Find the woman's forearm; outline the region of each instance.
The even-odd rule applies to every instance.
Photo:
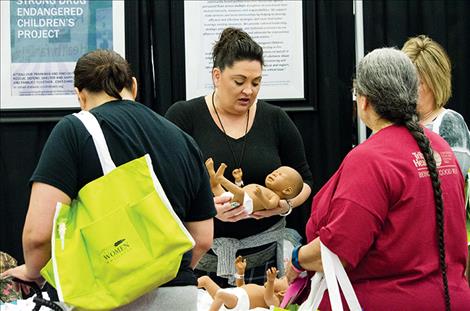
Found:
[[[25,260],[26,272],[31,279],[35,279],[40,277],[40,271],[47,263],[51,256],[51,249],[50,240],[44,241],[39,241],[35,239],[26,232],[25,232],[23,236],[24,260]]]
[[[317,271],[322,272],[323,268],[321,259],[320,240],[317,236],[317,238],[305,245],[300,248],[298,254],[298,261],[301,267],[306,270],[311,271]]]
[[[294,208],[303,204],[308,198],[311,192],[311,190],[310,186],[304,183],[301,191],[297,196],[290,200],[290,202],[293,208]]]
[[[70,204],[71,200],[64,192],[50,185],[38,182],[34,182],[32,186],[30,201],[23,231],[23,247],[24,257],[27,274],[32,278],[37,278],[42,267],[46,265],[51,256],[51,239],[53,220],[57,202],[61,202],[65,204]]]

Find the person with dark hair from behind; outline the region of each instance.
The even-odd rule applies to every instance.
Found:
[[[368,310],[468,310],[470,303],[470,290],[464,275],[467,257],[463,190],[464,182],[456,158],[448,144],[442,137],[420,125],[416,113],[419,80],[415,67],[404,52],[391,48],[381,48],[371,52],[358,63],[354,88],[356,92],[359,116],[374,134],[355,148],[346,156],[338,170],[313,199],[311,216],[307,224],[306,231],[309,243],[294,250],[292,258],[287,267],[287,277],[291,281],[299,275],[299,271],[322,271],[320,248],[320,241],[338,256],[344,265],[362,308]],[[328,310],[330,306],[328,295],[324,295],[319,310]]]
[[[74,86],[81,108],[93,114],[101,126],[113,161],[118,166],[149,153],[155,172],[174,210],[195,240],[195,247],[184,255],[177,275],[173,280],[150,292],[118,310],[197,310],[197,280],[192,270],[200,258],[211,246],[213,234],[213,218],[215,211],[209,180],[201,154],[193,139],[167,120],[135,100],[137,92],[137,83],[126,60],[117,53],[109,50],[96,50],[87,53],[78,59],[74,73]],[[41,282],[40,270],[47,262],[51,256],[51,234],[54,211],[57,202],[69,204],[83,186],[103,175],[102,169],[92,137],[78,118],[70,115],[64,117],[54,128],[44,148],[36,169],[31,178],[32,187],[30,201],[23,232],[23,244],[25,264],[6,272],[2,276],[13,276],[23,280]]]
[[[451,96],[451,63],[447,54],[442,46],[425,35],[420,36],[409,38],[405,43],[402,49],[412,61],[417,69],[420,80],[419,85],[419,95],[417,109],[420,123],[443,137],[450,145],[456,156],[465,178],[470,167],[470,133],[464,118],[457,112],[451,109],[444,108]]]
[[[181,128],[195,139],[202,151],[205,159],[212,158],[216,167],[223,163],[233,169],[232,174],[227,170],[224,175],[228,180],[233,180],[240,186],[251,184],[263,184],[266,176],[280,166],[290,166],[300,173],[304,181],[301,193],[290,200],[282,199],[276,208],[257,212],[249,215],[243,204],[235,208],[230,205],[230,198],[225,196],[214,196],[217,211],[214,234],[215,238],[212,249],[205,255],[197,267],[196,272],[199,276],[207,274],[222,288],[235,283],[234,278],[233,262],[239,254],[247,259],[245,282],[249,283],[264,284],[265,272],[270,266],[276,266],[282,276],[284,271],[282,240],[292,234],[292,241],[299,237],[297,233],[285,228],[285,217],[292,209],[302,205],[311,193],[312,176],[306,158],[302,139],[297,128],[284,111],[257,98],[261,85],[263,63],[263,49],[242,29],[226,28],[222,32],[212,51],[212,59],[213,63],[212,76],[214,91],[210,94],[186,101],[180,101],[171,106],[165,116]]]

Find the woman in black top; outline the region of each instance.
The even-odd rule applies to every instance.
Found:
[[[306,201],[311,191],[312,176],[306,160],[302,139],[296,127],[284,111],[263,101],[257,100],[262,78],[263,56],[262,48],[246,33],[239,29],[227,28],[222,33],[219,40],[213,48],[213,64],[212,77],[215,89],[210,95],[176,103],[168,110],[166,116],[195,139],[203,153],[205,159],[212,157],[216,168],[223,162],[228,165],[225,175],[229,180],[237,180],[231,170],[241,169],[241,180],[245,185],[252,183],[264,184],[265,177],[272,171],[282,165],[291,166],[301,174],[305,182],[301,193],[291,200],[282,200],[276,209],[255,212],[249,216],[242,206],[231,208],[227,198],[215,197],[217,213],[214,234],[215,238],[212,251],[205,255],[196,269],[199,274],[208,274],[223,287],[227,286],[227,276],[233,285],[233,262],[238,254],[247,257],[248,267],[245,276],[246,282],[262,284],[268,267],[277,264],[282,270],[282,249],[276,253],[276,245],[281,246],[287,232],[283,215],[289,214],[293,207],[299,206]]]
[[[208,250],[212,240],[214,210],[208,176],[198,148],[192,139],[170,122],[145,106],[135,101],[137,90],[137,80],[133,77],[128,62],[113,50],[96,50],[83,55],[77,62],[74,73],[74,86],[81,108],[93,114],[100,124],[111,156],[117,166],[147,154],[151,157],[154,170],[176,214],[181,220],[196,242],[195,247],[183,256],[177,276],[169,282],[137,299],[118,310],[196,310],[197,288],[197,281],[192,269],[202,255]],[[70,115],[63,118],[54,128],[43,150],[37,167],[31,179],[32,186],[30,201],[23,234],[23,244],[25,264],[5,272],[1,277],[9,275],[23,280],[43,283],[40,270],[51,257],[51,239],[53,218],[57,202],[69,205],[85,185],[102,176],[103,172],[93,139],[84,126],[76,117]]]

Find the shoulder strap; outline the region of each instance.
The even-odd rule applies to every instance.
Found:
[[[79,113],[74,113],[74,116],[78,118],[84,125],[92,137],[98,154],[104,175],[105,175],[111,171],[116,167],[110,155],[109,151],[104,135],[100,126],[96,118],[90,112],[81,110]]]

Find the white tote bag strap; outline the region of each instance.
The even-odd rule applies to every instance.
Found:
[[[328,248],[326,248],[320,240],[321,250],[321,256],[323,268],[328,289],[329,298],[330,298],[331,309],[334,311],[339,311],[343,309],[342,303],[335,272],[336,272],[335,266],[334,255]]]
[[[110,155],[109,151],[104,135],[100,126],[96,118],[90,112],[82,110],[78,113],[73,113],[84,125],[92,137],[98,154],[104,175],[116,168],[116,167]]]
[[[321,277],[322,279],[319,285],[318,284],[318,288],[317,292],[314,297],[314,302],[312,308],[309,310],[318,310],[321,302],[323,298],[325,292],[327,288],[326,280],[323,273],[320,274],[322,274]]]
[[[327,287],[326,285],[326,281],[324,277],[324,273],[320,272],[316,272],[311,279],[311,284],[310,291],[309,295],[305,301],[299,306],[298,311],[308,311],[317,310],[322,300],[325,291]]]
[[[333,311],[338,311],[343,310],[340,293],[339,295],[338,281],[349,308],[352,311],[362,311],[351,283],[338,256],[331,251],[320,241],[322,262],[331,305]]]

